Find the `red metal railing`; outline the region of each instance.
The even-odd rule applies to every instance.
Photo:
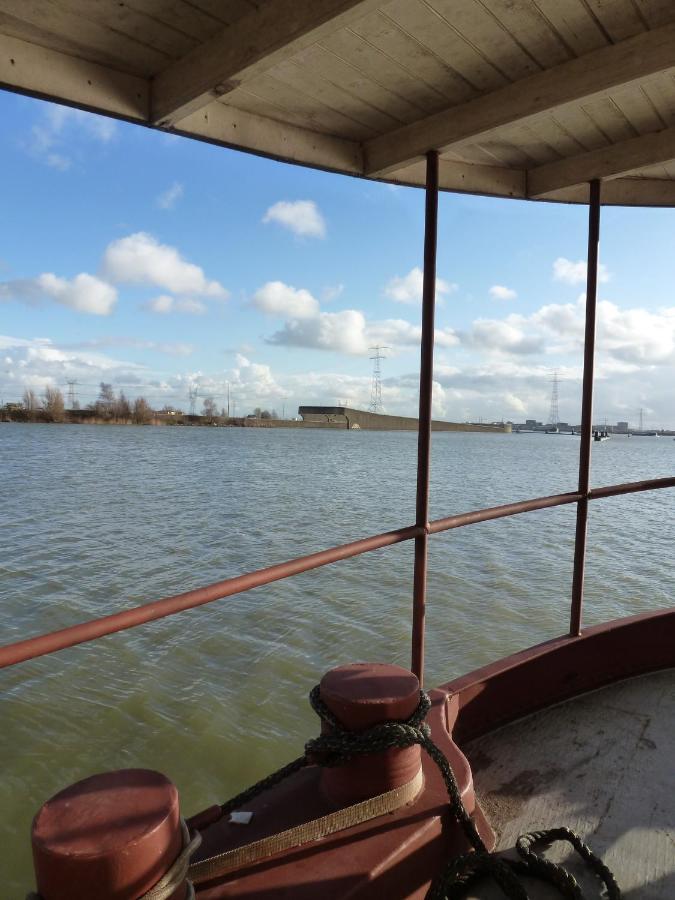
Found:
[[[424,632],[428,535],[472,524],[577,502],[577,520],[570,629],[570,636],[577,636],[581,629],[588,501],[617,495],[675,486],[675,476],[590,489],[593,372],[600,212],[600,184],[596,180],[590,184],[586,330],[582,400],[582,431],[578,491],[527,500],[428,521],[435,287],[438,199],[438,152],[430,151],[427,155],[424,270],[420,382],[416,521],[414,525],[376,535],[305,556],[76,625],[0,647],[0,668],[9,666],[177,613],[335,562],[408,540],[415,540],[415,562],[413,587],[412,669],[422,682],[424,663]]]
[[[0,669],[159,619],[345,559],[420,537],[423,533],[434,534],[477,523],[577,502],[582,498],[578,491],[536,498],[459,514],[431,521],[427,527],[414,525],[372,536],[221,581],[198,589],[175,595],[52,632],[0,647]],[[675,487],[675,477],[670,477],[615,485],[592,489],[587,497],[591,500],[667,487]]]

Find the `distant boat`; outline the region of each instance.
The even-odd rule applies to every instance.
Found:
[[[596,429],[593,434],[594,441],[598,442],[603,441],[609,440],[609,433],[605,430],[601,431]]]

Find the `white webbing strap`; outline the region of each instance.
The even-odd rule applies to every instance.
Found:
[[[392,790],[265,838],[193,863],[188,867],[188,875],[191,882],[198,883],[208,881],[227,873],[267,858],[282,851],[295,848],[391,812],[415,800],[423,788],[424,779],[421,767],[416,776],[409,782]]]

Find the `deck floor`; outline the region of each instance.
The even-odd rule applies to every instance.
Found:
[[[608,865],[621,887],[623,900],[675,900],[675,669],[624,681],[528,717],[474,741],[463,748],[471,763],[477,795],[497,835],[497,849],[509,855],[520,833],[563,825],[575,830]],[[589,900],[601,900],[602,886],[560,845],[547,850],[547,857],[568,863]],[[559,900],[560,894],[538,881],[526,882],[532,900]],[[498,887],[487,885],[475,888],[470,898],[504,898]]]

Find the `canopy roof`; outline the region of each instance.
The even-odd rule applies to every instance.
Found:
[[[603,178],[603,202],[647,206],[675,206],[675,2],[669,0],[265,0],[0,0],[0,84],[11,89],[291,162],[392,182],[423,184],[425,152],[441,151],[440,184],[443,189],[509,197],[587,202],[587,180]]]

